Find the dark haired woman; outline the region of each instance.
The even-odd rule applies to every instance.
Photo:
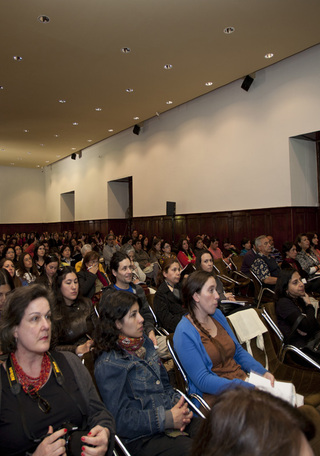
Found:
[[[319,239],[317,234],[313,232],[308,232],[307,235],[308,238],[310,243],[310,251],[318,260],[320,263],[320,251],[318,248]]]
[[[15,262],[14,260],[15,265],[17,265],[20,259],[21,253],[22,255],[22,250],[21,246],[17,244],[14,248],[15,252]]]
[[[57,333],[57,338],[56,342],[58,350],[65,350],[74,352],[80,356],[89,351],[93,345],[92,336],[94,328],[97,318],[93,307],[91,301],[87,298],[82,297],[79,293],[79,287],[78,278],[73,267],[67,266],[58,270],[56,294],[56,309],[60,318],[57,323],[58,328]]]
[[[53,255],[49,255],[44,257],[44,266],[43,271],[40,276],[36,279],[36,283],[38,283],[42,284],[47,288],[52,289],[50,290],[55,290],[56,286],[57,271],[59,266],[59,259],[57,256]]]
[[[193,251],[196,257],[203,251],[207,251],[207,249],[205,245],[204,244],[202,236],[198,235],[199,236],[196,236],[193,242]]]
[[[143,250],[147,252],[149,251],[149,240],[147,236],[146,236],[141,239],[142,250]]]
[[[61,262],[63,266],[70,266],[74,267],[75,265],[75,261],[72,257],[71,247],[68,245],[64,245],[61,249]]]
[[[19,262],[16,272],[17,278],[18,276],[22,284],[22,286],[27,286],[34,282],[39,275],[36,267],[33,263],[33,262],[32,258],[30,254],[26,252],[24,252],[21,256]]]
[[[76,356],[70,353],[50,352],[53,300],[51,295],[42,285],[33,285],[15,290],[8,298],[0,323],[0,341],[3,352],[9,355],[6,362],[0,369],[0,388],[1,396],[0,419],[0,454],[8,456],[23,456],[31,454],[35,456],[53,456],[66,455],[66,422],[84,431],[81,435],[73,435],[77,440],[78,448],[74,454],[104,456],[109,447],[108,455],[112,455],[112,442],[109,446],[110,435],[114,433],[114,421],[99,399],[89,373]],[[94,448],[87,447],[92,444]]]
[[[166,259],[172,258],[176,258],[176,254],[173,252],[172,251],[170,243],[164,240],[161,243],[161,258],[159,259],[159,263],[161,267]]]
[[[310,241],[305,233],[302,233],[297,236],[295,244],[298,252],[296,259],[300,264],[304,271],[308,274],[309,278],[315,277],[315,274],[320,271],[320,264],[317,258],[310,250]]]
[[[315,310],[310,301],[309,297],[305,291],[305,287],[298,272],[293,269],[282,270],[277,282],[275,291],[276,295],[276,304],[275,304],[279,327],[285,338],[285,342],[296,346],[302,349],[307,343],[311,339],[320,331],[320,326],[315,317]]]
[[[155,294],[153,303],[155,312],[159,325],[165,329],[170,333],[173,333],[177,325],[186,311],[183,307],[183,304],[181,298],[181,285],[179,284],[180,278],[180,265],[177,259],[171,258],[164,261],[162,268],[163,269],[159,271],[157,284],[158,288]]]
[[[96,252],[92,250],[86,253],[83,260],[81,268],[77,275],[79,280],[80,290],[82,295],[91,299],[94,304],[98,303],[100,299],[101,295],[102,289],[108,286],[109,282],[106,275],[99,270],[99,261],[100,255]]]
[[[251,248],[251,243],[250,239],[246,238],[243,238],[241,241],[241,249],[240,256],[244,256]]]
[[[210,273],[202,271],[196,271],[189,276],[183,285],[183,300],[189,314],[183,317],[177,327],[174,336],[174,347],[189,379],[190,393],[197,393],[210,403],[214,400],[213,396],[225,389],[239,385],[253,389],[253,385],[247,382],[247,373],[253,371],[273,381],[274,377],[239,344],[221,311],[217,309],[219,296],[216,290],[216,282]]]
[[[2,268],[1,270],[0,268],[0,317],[2,312],[2,311],[6,302],[7,298],[10,293],[14,288],[14,284],[12,278],[7,270]]]
[[[188,239],[184,238],[179,241],[178,248],[178,252],[177,257],[182,267],[184,268],[189,264],[194,264],[196,259],[194,254],[191,249],[190,250]]]
[[[21,287],[22,285],[21,281],[16,275],[16,269],[14,263],[10,260],[3,258],[0,262],[0,268],[6,269],[9,273],[12,279],[14,284],[14,288]]]
[[[210,240],[209,248],[208,249],[212,255],[214,260],[223,258],[223,255],[221,250],[219,247],[219,239],[215,237],[212,237]]]
[[[154,238],[152,242],[152,246],[149,252],[150,260],[151,264],[152,263],[158,262],[158,261],[161,257],[161,239],[157,238]]]
[[[188,435],[182,435],[182,431],[189,431],[190,426],[185,428],[190,423],[192,415],[183,399],[174,391],[169,382],[166,370],[160,361],[151,340],[143,334],[143,322],[137,298],[133,293],[120,291],[116,291],[109,300],[102,299],[99,310],[100,316],[95,338],[95,350],[98,355],[95,365],[95,377],[101,397],[115,418],[118,435],[124,440],[128,449],[133,456],[153,456],[157,455],[176,456],[184,456],[189,453],[192,441]]]
[[[315,429],[313,424],[307,416],[299,410],[293,407],[288,403],[263,391],[257,389],[253,390],[238,387],[224,392],[218,396],[206,420],[202,420],[198,435],[194,440],[191,456],[303,456],[313,456],[314,454],[308,442],[315,434]],[[314,409],[313,416],[318,414]]]
[[[8,246],[4,248],[3,253],[3,258],[9,259],[10,260],[14,262],[15,260],[15,252],[13,247],[12,246]]]
[[[44,268],[45,260],[45,256],[46,252],[45,251],[45,247],[43,243],[41,243],[37,245],[34,250],[33,261],[38,271],[39,275],[43,272]]]

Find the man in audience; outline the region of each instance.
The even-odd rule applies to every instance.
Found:
[[[110,261],[114,253],[120,249],[119,245],[115,242],[115,237],[113,234],[109,234],[107,238],[106,244],[104,246],[103,251],[103,255],[105,263],[108,269],[110,265]]]
[[[256,238],[255,243],[256,249],[258,253],[256,258],[251,267],[251,269],[263,283],[267,285],[269,288],[274,289],[278,278],[280,274],[280,269],[275,259],[271,255],[271,251],[272,249],[268,238],[266,235],[262,235]]]
[[[140,268],[143,270],[148,266],[150,266],[151,262],[150,263],[150,258],[147,252],[142,249],[142,247],[141,240],[137,239],[134,239],[132,243],[132,244],[135,249],[135,259],[139,264]]]
[[[252,248],[245,254],[243,258],[243,262],[241,268],[241,272],[247,275],[249,274],[251,266],[257,257],[257,252],[255,246],[255,241],[254,239],[252,246]]]
[[[282,262],[282,256],[279,250],[274,247],[274,243],[273,236],[271,235],[267,235],[267,237],[269,240],[271,247],[271,256],[275,259],[278,264]]]

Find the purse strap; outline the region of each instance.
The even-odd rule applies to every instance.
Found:
[[[301,314],[301,315],[298,316],[291,328],[291,330],[289,336],[286,338],[289,344],[291,338],[301,322],[305,317],[305,316]]]

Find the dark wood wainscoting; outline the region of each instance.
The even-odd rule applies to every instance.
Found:
[[[286,240],[294,240],[297,234],[301,232],[313,231],[319,233],[319,207],[283,207],[278,208],[248,210],[176,215],[174,225],[175,242],[183,234],[187,233],[192,239],[195,235],[204,233],[210,236],[217,236],[221,241],[227,237],[239,247],[242,237],[253,238],[261,234],[272,234],[278,249]],[[22,224],[0,224],[0,234],[4,233],[11,234],[15,232],[26,232],[61,231],[70,230],[78,232],[91,233],[99,231],[105,234],[111,229],[117,234],[127,234],[130,229],[136,229],[147,236],[158,235],[170,241],[172,240],[172,218],[167,216],[153,216],[151,217],[135,217],[129,222],[123,219],[101,220],[92,220],[69,222]]]

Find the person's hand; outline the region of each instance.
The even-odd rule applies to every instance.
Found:
[[[154,346],[158,346],[157,340],[155,334],[156,333],[152,330],[151,330],[148,335],[148,336],[151,340],[152,341]]]
[[[311,303],[309,295],[306,293],[305,293],[303,297],[302,295],[302,298],[306,304],[307,305],[311,305]]]
[[[93,346],[94,341],[92,340],[87,340],[84,344],[77,346],[76,350],[76,354],[78,355],[82,355],[90,351],[92,346]]]
[[[174,429],[178,429],[182,432],[183,432],[185,428],[190,422],[192,418],[193,414],[188,408],[188,404],[187,404],[184,399],[182,395],[180,399],[178,402],[171,410],[173,418],[174,425]]]
[[[84,445],[81,449],[82,450],[81,455],[104,456],[106,453],[108,448],[110,435],[110,431],[106,428],[98,425],[91,429],[87,436],[83,436],[81,439]],[[93,445],[94,448],[86,446],[86,444]]]
[[[275,378],[271,373],[267,371],[263,376],[264,377],[270,380],[272,388],[273,387],[274,387]]]
[[[99,264],[95,264],[93,265],[89,268],[88,269],[89,272],[93,274],[96,274],[97,273],[99,268]]]
[[[233,294],[231,293],[225,293],[225,295],[227,299],[227,300],[232,301],[234,301],[235,303],[236,300]]]
[[[32,456],[57,456],[66,455],[65,444],[66,443],[64,438],[61,438],[66,434],[67,430],[63,429],[53,432],[53,427],[49,425],[48,431],[48,435],[37,447]]]

